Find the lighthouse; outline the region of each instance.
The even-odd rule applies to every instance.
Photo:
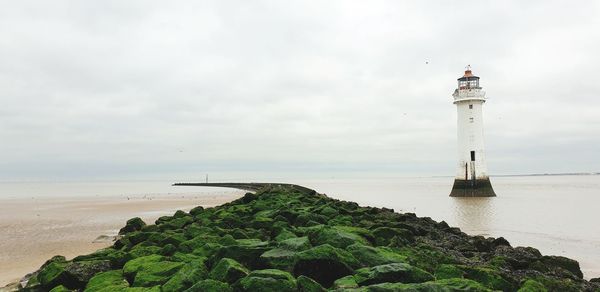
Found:
[[[483,104],[486,102],[485,93],[480,86],[480,77],[473,75],[469,64],[466,69],[463,76],[457,79],[458,85],[453,94],[453,102],[457,107],[458,160],[457,167],[457,171],[450,197],[491,197],[496,196],[489,179],[485,157],[483,121]]]

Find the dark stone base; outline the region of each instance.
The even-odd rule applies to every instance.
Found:
[[[463,180],[455,179],[453,187],[450,196],[453,197],[495,197],[496,195],[492,187],[491,183],[489,179],[469,180]]]

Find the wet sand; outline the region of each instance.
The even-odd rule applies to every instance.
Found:
[[[139,216],[150,225],[160,216],[171,214],[178,210],[188,210],[196,206],[216,206],[235,199],[243,195],[243,191],[227,191],[210,194],[166,194],[127,196],[113,196],[66,198],[47,197],[20,199],[0,199],[0,287],[17,280],[26,274],[37,270],[46,260],[55,255],[62,255],[68,258],[92,252],[112,244],[111,240],[97,240],[101,235],[114,236],[129,218]]]

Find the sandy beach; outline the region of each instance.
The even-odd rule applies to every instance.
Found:
[[[199,205],[207,207],[223,204],[243,195],[243,191],[225,191],[208,194],[160,194],[129,196],[90,196],[65,198],[51,197],[12,199],[0,199],[0,287],[17,280],[28,273],[34,271],[48,259],[55,255],[63,255],[68,258],[89,253],[112,244],[110,240],[102,239],[102,236],[114,236],[125,223],[127,219],[138,216],[151,225],[160,216],[171,214],[177,210],[188,210]]]

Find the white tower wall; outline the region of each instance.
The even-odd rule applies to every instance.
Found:
[[[453,94],[454,102],[457,108],[457,121],[458,155],[457,170],[454,185],[450,195],[456,197],[468,197],[472,196],[481,197],[496,196],[489,179],[486,162],[484,142],[483,117],[483,104],[486,102],[485,93],[479,85],[479,77],[473,75],[469,68],[462,77],[458,79],[458,87]]]
[[[488,178],[483,135],[483,117],[482,108],[484,101],[480,100],[466,100],[457,102],[456,101],[457,111],[458,163],[457,168],[456,178],[465,180],[478,179],[484,179]],[[472,157],[471,151],[474,151],[474,157]]]

